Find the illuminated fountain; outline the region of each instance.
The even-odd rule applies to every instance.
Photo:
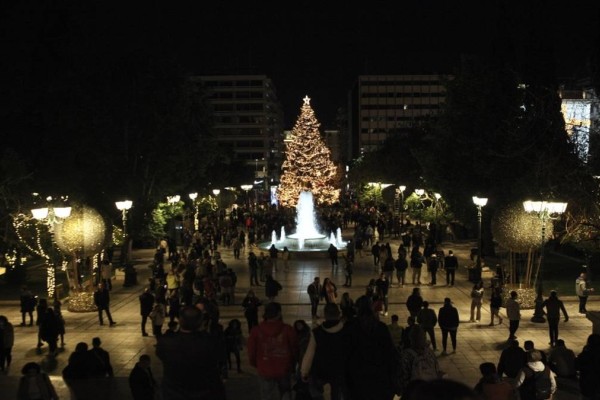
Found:
[[[276,230],[272,230],[271,241],[260,243],[259,248],[267,249],[274,244],[279,250],[286,246],[290,252],[322,252],[327,250],[332,243],[340,250],[346,249],[346,243],[342,239],[341,230],[339,227],[336,232],[331,232],[330,237],[325,234],[319,232],[316,225],[316,218],[314,208],[314,200],[311,192],[305,191],[300,194],[298,203],[296,207],[296,232],[287,236],[284,227],[281,227],[281,232],[279,238],[277,238]]]

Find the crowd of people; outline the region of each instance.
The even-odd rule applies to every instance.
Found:
[[[311,321],[297,320],[290,324],[283,320],[284,308],[277,297],[284,288],[275,278],[278,272],[289,270],[289,249],[272,247],[264,251],[251,244],[282,219],[265,218],[261,229],[254,229],[252,241],[249,226],[259,227],[258,220],[244,222],[244,229],[209,224],[189,237],[183,249],[177,250],[167,238],[161,240],[151,266],[152,276],[139,297],[142,336],[156,337],[156,355],[163,365],[162,384],[158,384],[150,369],[150,356],[142,355],[130,374],[129,381],[134,399],[153,398],[159,387],[165,399],[224,399],[226,382],[231,370],[243,373],[241,352],[245,350],[251,367],[256,368],[262,399],[301,398],[321,399],[328,384],[331,399],[390,399],[401,394],[403,398],[426,398],[428,389],[420,382],[437,382],[447,374],[440,369],[438,357],[457,351],[457,334],[461,319],[449,296],[436,310],[422,295],[422,285],[439,286],[438,273],[445,272],[446,287],[454,287],[458,260],[450,249],[447,255],[438,250],[433,236],[425,236],[418,226],[412,231],[396,226],[396,221],[379,221],[375,226],[351,215],[333,213],[327,217],[331,228],[355,221],[355,232],[343,257],[346,288],[352,287],[352,271],[355,261],[370,254],[374,272],[362,295],[354,300],[349,291],[340,290],[334,280],[338,275],[338,251],[330,247],[327,253],[331,264],[331,277],[317,277],[305,288],[311,305]],[[590,378],[590,368],[598,368],[598,337],[591,335],[583,351],[577,357],[558,337],[560,315],[569,318],[555,291],[544,302],[552,351],[546,355],[526,340],[524,349],[520,348],[516,336],[521,317],[517,291],[505,298],[500,282],[490,287],[491,326],[504,324],[499,309],[506,306],[509,345],[497,362],[485,362],[480,367],[482,377],[477,386],[463,393],[488,399],[534,398],[537,377],[544,373],[550,383],[550,394],[566,380],[578,380],[582,395],[599,384]],[[75,394],[98,385],[97,393],[106,393],[112,373],[109,354],[100,347],[100,338],[93,338],[91,350],[86,343],[78,343],[62,376]],[[38,330],[38,349],[47,342],[50,355],[56,356],[59,338],[64,346],[64,326],[59,301],[51,306],[23,287],[21,299],[22,327],[33,326],[35,311]],[[223,247],[232,251],[234,260],[246,256],[251,286],[243,298],[236,299],[237,274],[221,258]],[[390,311],[389,296],[394,285],[398,288],[413,286],[405,302],[408,316],[405,327],[394,313],[388,326],[382,320]],[[109,308],[111,284],[110,277],[99,282],[94,297],[101,326],[105,314],[111,327],[115,325]],[[480,322],[485,293],[484,281],[476,281],[472,287],[470,317],[462,321]],[[11,325],[0,315],[1,367],[10,365]],[[221,319],[222,307],[240,306],[247,325],[248,337],[244,336],[240,318]],[[46,382],[38,367],[30,366],[22,371],[27,384]],[[578,284],[581,304],[591,292],[583,277]],[[384,239],[386,234],[401,239],[396,253]],[[453,387],[459,392],[465,388]]]

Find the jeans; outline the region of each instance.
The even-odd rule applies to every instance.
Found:
[[[292,400],[291,377],[289,376],[277,379],[273,379],[265,378],[258,376],[261,396],[261,400]]]

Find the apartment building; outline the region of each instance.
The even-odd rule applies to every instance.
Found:
[[[247,166],[255,171],[255,181],[263,181],[265,189],[271,179],[278,180],[281,163],[281,153],[283,142],[283,115],[282,108],[277,99],[275,87],[271,79],[264,75],[213,75],[191,77],[192,81],[198,83],[206,93],[208,97],[208,102],[212,109],[215,133],[218,141],[231,147],[236,157],[244,161]]]
[[[351,135],[351,154],[354,159],[364,152],[373,150],[382,144],[389,135],[412,129],[430,116],[437,113],[445,98],[445,92],[444,81],[451,78],[447,75],[431,74],[408,74],[404,75],[368,75],[360,76],[350,94],[350,108],[349,123]]]

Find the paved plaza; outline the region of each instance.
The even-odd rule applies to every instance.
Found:
[[[66,323],[65,349],[53,361],[46,357],[47,344],[40,355],[36,351],[37,327],[19,327],[21,320],[18,300],[0,302],[0,314],[6,315],[15,327],[15,345],[13,349],[13,362],[7,375],[0,375],[0,399],[15,399],[21,367],[28,361],[40,362],[49,374],[62,400],[70,399],[69,391],[60,375],[70,354],[78,342],[84,341],[91,345],[91,339],[96,336],[102,339],[103,347],[110,352],[115,377],[111,381],[111,397],[118,399],[131,399],[127,381],[129,373],[142,353],[152,356],[152,369],[159,382],[162,375],[161,363],[154,354],[155,338],[141,336],[138,296],[148,280],[154,249],[133,251],[138,273],[138,286],[124,287],[121,276],[114,283],[111,298],[111,311],[117,326],[99,326],[96,313],[70,313],[63,306]],[[508,337],[508,322],[503,308],[501,314],[505,319],[503,325],[489,326],[489,289],[485,292],[481,323],[470,323],[470,292],[472,285],[467,279],[466,265],[471,263],[469,256],[473,242],[448,242],[440,245],[444,251],[453,250],[458,257],[460,266],[454,287],[445,287],[445,273],[438,273],[438,286],[421,285],[423,297],[437,313],[445,297],[450,297],[459,311],[461,324],[458,330],[457,353],[439,356],[439,362],[449,378],[474,386],[479,377],[478,365],[485,361],[497,362]],[[354,300],[362,295],[369,280],[376,277],[370,252],[365,252],[362,258],[357,256],[352,288],[343,288],[344,277],[342,264],[333,275],[327,254],[319,254],[309,257],[291,257],[289,273],[283,272],[282,264],[274,275],[284,288],[277,300],[283,305],[284,320],[290,324],[299,318],[311,322],[310,309],[306,288],[315,276],[332,277],[338,288],[338,296],[347,291]],[[567,323],[560,322],[560,338],[564,339],[567,346],[579,354],[592,329],[591,322],[577,312],[577,302],[574,293],[559,294],[566,306],[570,319]],[[221,322],[224,326],[232,317],[243,321],[244,335],[248,334],[240,303],[249,288],[249,277],[246,259],[247,253],[243,251],[241,260],[235,260],[230,249],[220,248],[223,259],[238,275],[235,305],[221,307]],[[242,351],[242,374],[232,371],[226,385],[229,399],[259,399],[255,370],[248,365],[246,352]],[[533,340],[537,348],[547,351],[549,338],[546,324],[529,322],[534,310],[525,310],[517,336],[521,344],[528,339]],[[389,291],[390,309],[388,315],[380,319],[387,324],[393,314],[398,314],[403,326],[409,314],[404,303],[414,287],[410,284],[402,288],[397,287],[394,276],[394,287]],[[576,399],[579,395],[571,388],[561,388],[554,399]],[[596,297],[591,297],[588,309],[597,310],[600,304]],[[385,238],[382,242],[389,242],[395,255],[399,240]],[[436,328],[438,348],[441,348],[441,332]],[[257,294],[264,298],[264,288],[258,288]],[[428,282],[428,276],[424,271],[421,282]],[[573,283],[578,274],[573,271]],[[410,282],[410,270],[406,274]]]

